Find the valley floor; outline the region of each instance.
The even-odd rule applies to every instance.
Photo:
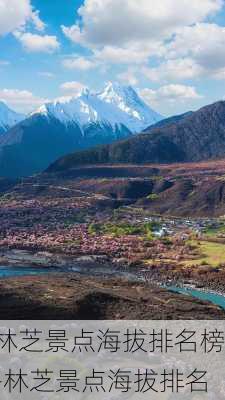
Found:
[[[113,166],[76,169],[62,175],[41,175],[12,183],[0,181],[0,277],[4,276],[1,265],[13,270],[5,275],[13,278],[0,279],[0,318],[28,318],[35,314],[36,318],[88,318],[88,312],[95,307],[95,318],[223,318],[224,313],[214,306],[202,303],[195,299],[160,289],[158,285],[180,286],[190,285],[203,289],[214,290],[225,294],[225,161],[207,163],[160,166]],[[36,267],[38,276],[14,276],[13,267],[27,266]],[[87,269],[86,276],[75,275],[78,267]],[[93,273],[93,266],[99,268],[102,283]],[[38,273],[40,268],[54,268],[47,274]],[[61,268],[61,274],[55,278],[55,268]],[[126,274],[135,274],[136,278],[129,281]],[[126,273],[123,280],[117,271]],[[106,270],[112,275],[105,280]],[[141,277],[143,283],[137,281]]]

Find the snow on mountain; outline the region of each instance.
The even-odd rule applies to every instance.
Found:
[[[70,153],[122,140],[140,132],[162,118],[143,102],[131,87],[121,87],[117,84],[110,84],[100,93],[92,93],[86,89],[76,96],[71,98],[62,98],[43,105],[25,119],[8,130],[4,135],[0,135],[0,165],[1,175],[9,177],[27,176],[44,170],[56,160]],[[10,123],[14,125],[18,118],[11,117]],[[8,111],[8,120],[10,115]]]
[[[0,101],[0,134],[1,134],[5,133],[8,129],[12,127],[21,121],[25,118],[25,115],[17,113],[9,108],[4,102]]]
[[[114,105],[124,112],[127,116],[127,126],[129,126],[131,131],[136,132],[141,131],[147,127],[156,123],[163,119],[163,117],[148,106],[138,95],[134,89],[130,86],[122,86],[116,83],[109,82],[105,88],[102,93],[97,94],[99,98],[109,104]]]
[[[63,123],[68,124],[74,123],[80,126],[81,130],[91,124],[97,124],[110,125],[113,129],[117,129],[122,126],[127,128],[130,132],[134,133],[139,132],[164,118],[154,111],[142,101],[132,87],[123,87],[116,84],[109,83],[101,93],[92,93],[87,89],[83,90],[80,94],[75,97],[56,100],[52,103],[48,103],[42,106],[31,115],[41,114],[49,118],[52,117]]]
[[[113,104],[112,106],[107,104],[95,95],[86,90],[76,97],[61,100],[57,100],[51,103],[46,104],[39,108],[34,114],[39,113],[48,117],[53,117],[65,124],[70,123],[74,123],[80,126],[81,128],[90,124],[96,123],[109,124],[113,127],[119,125],[126,124],[126,119],[123,112],[118,109]]]

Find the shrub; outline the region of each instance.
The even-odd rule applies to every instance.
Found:
[[[149,240],[153,240],[154,236],[154,230],[156,230],[160,228],[160,224],[156,222],[148,222],[144,224],[131,224],[123,222],[119,223],[115,223],[109,222],[110,223],[101,224],[93,223],[89,225],[88,229],[88,233],[92,235],[100,234],[107,235],[112,235],[117,237],[129,235],[143,235]]]
[[[101,233],[101,224],[93,223],[91,223],[88,227],[88,233],[92,235],[94,235],[100,233]]]
[[[162,240],[162,243],[166,246],[172,246],[173,244],[173,243],[168,237],[164,237]]]
[[[150,194],[147,196],[147,198],[148,200],[153,201],[157,200],[159,197],[159,195],[154,193]]]

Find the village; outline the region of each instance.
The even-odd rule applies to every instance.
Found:
[[[121,304],[122,318],[127,316],[128,297],[130,302],[128,307],[134,318],[161,317],[183,318],[196,317],[196,309],[203,319],[210,316],[219,318],[218,309],[201,308],[205,302],[198,304],[196,298],[174,293],[171,291],[189,287],[225,293],[225,221],[223,217],[194,217],[158,214],[151,209],[149,201],[142,204],[135,199],[127,199],[127,190],[122,198],[111,198],[112,187],[123,192],[124,185],[136,185],[136,181],[121,182],[116,179],[60,179],[38,176],[20,182],[4,190],[0,196],[0,268],[2,295],[12,293],[13,308],[4,309],[6,314],[13,316],[18,304],[23,303],[24,317],[30,315],[35,305],[57,316],[67,315],[77,318],[78,313],[69,308],[70,301],[88,304],[86,312],[82,311],[82,315],[87,315],[95,305],[96,318],[101,317],[107,310],[106,318],[118,317],[118,313],[112,308],[112,304]],[[148,306],[142,298],[142,292],[146,294],[153,308],[150,315]],[[59,312],[56,302],[63,303],[63,309]],[[45,311],[38,311],[36,316],[43,317]],[[167,308],[164,302],[164,297],[169,301]],[[67,285],[70,287],[67,299]],[[188,312],[180,314],[181,309]],[[89,295],[93,300],[90,304]]]
[[[177,270],[181,271],[186,267],[198,265],[198,269],[205,268],[210,254],[201,254],[200,243],[206,243],[207,236],[214,232],[217,236],[210,239],[219,241],[218,246],[225,246],[221,241],[225,243],[225,224],[223,218],[198,218],[192,219],[152,215],[150,211],[134,205],[123,205],[117,208],[110,208],[108,204],[99,206],[99,199],[90,193],[86,196],[76,192],[69,198],[60,191],[60,195],[54,198],[49,195],[39,196],[34,199],[32,195],[16,191],[1,196],[0,229],[0,247],[2,256],[10,250],[25,251],[33,253],[47,252],[52,255],[56,254],[69,257],[73,263],[81,256],[105,256],[114,265],[139,269],[148,268],[150,272],[160,273],[165,276],[165,271]],[[225,256],[217,263],[222,265],[225,261]]]

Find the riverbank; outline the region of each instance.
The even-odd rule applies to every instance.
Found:
[[[225,312],[215,305],[186,296],[176,294],[145,282],[132,282],[123,278],[109,278],[85,276],[78,274],[57,274],[52,273],[38,276],[26,276],[0,280],[0,319],[73,319],[195,319],[225,319]]]
[[[149,286],[153,292],[158,288],[163,288],[168,291],[190,296],[193,302],[197,297],[197,299],[205,301],[220,307],[225,311],[225,304],[224,287],[225,277],[221,277],[221,271],[214,274],[213,280],[206,274],[200,279],[192,274],[192,278],[185,273],[185,269],[175,273],[173,269],[169,270],[161,267],[157,269],[139,265],[135,267],[129,267],[120,260],[114,260],[114,263],[109,257],[102,255],[91,255],[76,257],[59,254],[55,254],[48,252],[33,252],[25,250],[8,250],[1,253],[0,262],[4,261],[4,265],[0,264],[0,279],[6,279],[11,278],[15,280],[20,277],[25,277],[26,280],[33,276],[39,276],[48,275],[51,282],[50,275],[56,274],[62,277],[78,274],[80,280],[84,277],[88,279],[100,278],[108,281],[108,288],[110,291],[110,281],[114,279],[117,280],[122,280],[135,284],[142,282]]]

